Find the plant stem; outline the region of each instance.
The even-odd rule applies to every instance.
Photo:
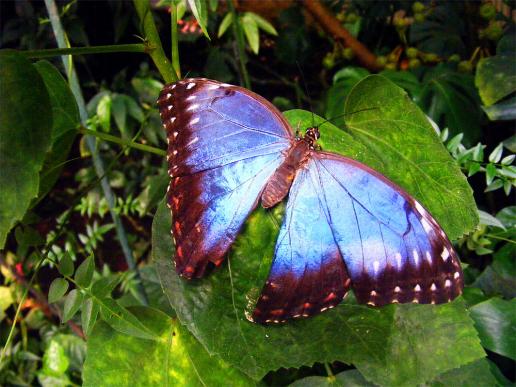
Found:
[[[115,143],[132,148],[141,150],[147,152],[156,154],[160,156],[166,156],[166,151],[162,149],[147,145],[139,143],[134,142],[130,140],[124,139],[105,133],[88,129],[83,127],[78,130],[82,134],[94,136],[103,140]]]
[[[237,48],[239,60],[240,73],[241,77],[241,82],[246,89],[251,89],[251,85],[249,75],[247,71],[246,65],[247,59],[245,51],[245,47],[244,36],[242,26],[234,5],[232,0],[226,1],[233,18],[232,28],[237,44]]]
[[[134,5],[140,20],[142,26],[145,39],[154,48],[149,53],[157,68],[166,83],[176,82],[178,78],[170,62],[164,52],[161,42],[153,17],[148,0],[133,0]]]
[[[92,155],[92,160],[97,176],[102,177],[101,181],[101,186],[108,205],[109,209],[125,259],[129,269],[135,270],[136,277],[139,281],[138,290],[144,305],[148,304],[147,297],[141,281],[141,277],[128,242],[126,233],[120,218],[115,209],[116,200],[105,174],[104,163],[97,151],[96,142],[95,138],[91,136],[85,136],[86,143]],[[88,118],[86,106],[78,78],[73,66],[73,62],[69,61],[67,57],[63,56],[62,60],[67,73],[71,90],[76,100],[79,110],[82,123],[85,125]],[[59,47],[64,49],[67,45],[67,39],[61,23],[57,7],[54,0],[45,0],[45,4],[47,9],[53,30]]]
[[[181,73],[179,57],[178,41],[177,18],[177,6],[173,0],[170,8],[171,16],[171,48],[172,64],[178,78],[179,80],[181,77]]]
[[[331,368],[330,364],[326,363],[324,363],[325,369],[327,373],[327,376],[330,378],[334,377],[334,375],[331,369]]]
[[[20,54],[29,58],[43,58],[64,55],[84,55],[89,54],[112,53],[128,52],[139,53],[146,53],[152,50],[149,46],[142,43],[136,44],[110,45],[101,46],[79,47],[49,49],[20,51]]]

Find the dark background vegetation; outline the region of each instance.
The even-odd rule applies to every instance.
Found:
[[[481,214],[479,226],[454,243],[465,267],[469,289],[464,297],[468,309],[487,301],[493,318],[474,320],[488,358],[490,371],[499,386],[515,382],[515,311],[513,299],[515,286],[514,239],[516,212],[513,189],[516,173],[513,164],[516,141],[514,135],[515,89],[495,101],[486,101],[480,81],[490,82],[497,74],[478,70],[482,62],[497,55],[508,59],[497,70],[502,71],[505,83],[515,82],[514,1],[384,1],[336,0],[322,3],[332,17],[375,57],[374,63],[366,66],[357,51],[350,50],[348,42],[334,35],[299,1],[235,1],[236,13],[261,15],[278,33],[274,34],[262,28],[259,33],[259,53],[254,52],[250,38],[245,34],[244,62],[253,90],[283,109],[302,108],[330,118],[337,116],[352,87],[369,73],[380,73],[407,91],[412,100],[438,124],[442,141],[467,177]],[[13,323],[17,323],[0,365],[0,385],[81,385],[84,360],[89,346],[80,314],[63,317],[64,300],[48,303],[49,286],[64,273],[55,266],[64,261],[91,274],[88,281],[111,281],[108,293],[123,308],[143,305],[142,286],[150,305],[174,317],[174,313],[163,293],[150,256],[153,215],[166,190],[167,181],[164,157],[99,140],[98,149],[106,167],[110,185],[117,198],[114,209],[121,220],[139,270],[129,269],[117,236],[82,133],[72,135],[55,184],[34,203],[9,234],[0,256],[0,342],[4,347]],[[164,82],[149,56],[142,53],[116,53],[73,56],[89,115],[88,128],[165,150],[164,135],[154,102]],[[239,52],[232,26],[221,36],[217,36],[221,23],[230,11],[226,2],[221,0],[215,10],[210,9],[205,20],[211,40],[205,38],[193,14],[187,9],[178,26],[180,60],[182,76],[211,78],[234,84],[242,83],[243,75],[239,67]],[[58,1],[61,19],[72,47],[139,43],[146,38],[142,23],[130,1],[78,1]],[[1,1],[0,49],[37,50],[57,47],[44,1]],[[336,362],[270,372],[262,381],[269,385],[284,385],[306,377],[350,372],[353,367]],[[151,1],[153,14],[165,52],[170,58],[170,14],[168,1]],[[507,104],[507,114],[486,113],[488,106],[498,106],[498,112]],[[65,75],[60,57],[46,58]],[[322,380],[305,380],[306,385],[321,385]],[[366,385],[361,375],[346,374],[351,377]],[[51,257],[35,270],[41,256]],[[21,302],[20,316],[14,316]],[[345,126],[343,118],[334,123]],[[28,298],[21,297],[28,288]]]

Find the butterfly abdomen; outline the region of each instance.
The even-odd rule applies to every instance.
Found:
[[[308,161],[311,150],[309,144],[305,141],[301,139],[294,144],[290,150],[285,160],[277,169],[272,177],[271,177],[264,190],[261,197],[263,207],[268,208],[272,207],[283,200],[288,193],[299,168]]]

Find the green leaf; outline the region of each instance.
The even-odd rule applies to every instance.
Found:
[[[2,50],[0,55],[0,183],[2,200],[0,206],[0,250],[4,247],[7,234],[16,223],[23,218],[32,200],[39,194],[39,174],[42,169],[46,154],[50,147],[52,131],[52,107],[45,83],[36,69],[27,59],[14,51]]]
[[[352,88],[360,81],[370,74],[367,70],[360,67],[356,67],[348,66],[336,72],[333,78],[333,84],[328,91],[326,101],[326,109],[325,114],[327,119],[331,119],[334,124],[339,127],[343,126],[345,121],[345,117],[340,117],[340,119],[333,119],[343,114],[344,110],[344,104],[347,97]]]
[[[516,97],[513,97],[493,105],[487,106],[482,106],[482,108],[489,118],[489,119],[494,121],[497,120],[512,120],[516,119]]]
[[[223,19],[219,27],[217,36],[220,38],[226,31],[232,23],[233,21],[233,14],[231,13],[227,13]]]
[[[429,386],[434,387],[459,386],[496,386],[497,384],[496,380],[491,371],[489,363],[487,359],[480,359],[471,363],[452,370],[442,374],[429,384]]]
[[[497,55],[482,59],[478,63],[476,71],[475,82],[484,105],[490,106],[516,91],[516,66],[513,65],[516,61],[516,55]]]
[[[95,281],[92,286],[91,289],[92,294],[99,298],[103,298],[109,296],[114,289],[120,281],[122,277],[117,274],[112,274],[106,277],[103,277]]]
[[[64,276],[72,276],[74,272],[74,265],[69,253],[65,252],[59,263],[58,268],[59,272]]]
[[[74,96],[69,87],[68,84],[59,71],[50,63],[46,61],[39,61],[34,65],[45,83],[50,99],[53,121],[51,137],[51,146],[46,155],[42,171],[40,175],[40,184],[38,196],[38,200],[42,199],[50,190],[55,184],[61,173],[63,165],[67,158],[74,140],[77,135],[77,128],[80,123],[79,111]]]
[[[94,326],[95,326],[100,308],[98,303],[94,302],[92,298],[88,298],[83,301],[81,309],[81,323],[83,331],[86,337],[89,337]]]
[[[276,36],[279,34],[277,32],[273,25],[263,18],[257,14],[253,12],[249,12],[248,14],[254,19],[259,29],[261,29],[269,34]]]
[[[52,376],[60,376],[64,374],[68,368],[69,364],[69,360],[65,353],[64,348],[55,340],[51,339],[47,347],[43,356],[43,367],[42,372],[47,375]]]
[[[78,268],[75,274],[74,278],[78,286],[85,288],[89,286],[92,280],[95,266],[94,257],[91,255],[85,259]]]
[[[488,213],[484,211],[480,210],[478,210],[480,222],[478,223],[486,225],[498,227],[504,229],[506,229],[505,228],[502,222],[495,217]]]
[[[106,94],[101,97],[99,101],[96,109],[96,113],[98,117],[100,125],[104,131],[109,132],[111,128],[111,118],[112,102],[112,98],[110,94]]]
[[[370,76],[354,87],[347,100],[344,113],[348,113],[346,132],[338,131],[329,136],[323,134],[320,139],[324,149],[337,152],[362,162],[377,170],[405,189],[430,211],[452,240],[458,239],[464,234],[474,229],[478,223],[478,215],[472,191],[460,169],[443,146],[424,114],[408,99],[405,92],[381,76]],[[357,143],[362,146],[355,148],[349,145]]]
[[[366,378],[376,383],[396,385],[401,382],[414,385],[433,378],[438,374],[484,356],[471,321],[461,301],[438,306],[426,305],[409,305],[378,308],[350,304],[346,301],[337,307],[312,318],[275,326],[264,326],[249,322],[245,316],[254,306],[254,302],[267,277],[277,236],[277,219],[273,219],[270,213],[260,208],[251,215],[229,254],[228,263],[200,281],[185,281],[176,274],[171,259],[174,249],[170,235],[171,221],[169,211],[163,202],[158,208],[154,219],[152,236],[153,258],[156,263],[163,288],[180,320],[208,350],[210,354],[215,354],[256,380],[261,379],[270,370],[311,365],[315,362],[330,362],[338,360],[355,365]],[[281,216],[281,209],[273,209],[274,217]],[[428,345],[431,341],[434,356],[429,356]]]
[[[516,245],[512,243],[508,243],[499,249],[494,255],[492,264],[485,269],[477,278],[473,284],[481,289],[489,296],[501,295],[508,299],[516,297],[516,263],[514,259],[516,255]]]
[[[131,313],[125,308],[120,305],[116,300],[109,298],[99,299],[95,297],[93,301],[99,304],[101,317],[110,327],[119,332],[128,335],[138,338],[150,340],[156,340],[157,336],[151,329],[141,322]]]
[[[470,145],[479,138],[480,130],[480,125],[483,113],[480,107],[480,101],[477,89],[475,88],[472,75],[454,72],[443,66],[437,66],[426,73],[423,82],[423,88],[417,98],[418,105],[441,127],[448,127],[452,134],[465,133],[465,144]]]
[[[514,227],[516,226],[516,206],[508,206],[499,211],[496,216],[507,228]]]
[[[329,387],[333,386],[335,387],[339,386],[352,387],[375,387],[376,385],[369,382],[362,376],[358,370],[348,370],[331,377],[312,376],[297,380],[297,381],[289,385],[291,387]]]
[[[413,98],[418,95],[422,86],[421,85],[416,75],[410,72],[406,71],[401,71],[383,70],[380,74],[394,83],[398,86],[404,89]]]
[[[130,309],[138,319],[156,334],[156,340],[144,340],[122,334],[112,329],[106,324],[100,321],[94,329],[88,341],[88,350],[83,375],[83,386],[99,386],[144,385],[169,386],[220,386],[224,385],[239,386],[251,386],[255,384],[237,370],[229,366],[216,356],[210,356],[203,347],[189,332],[176,321],[159,311],[151,308],[138,307]]]
[[[118,94],[113,94],[112,99],[112,106],[111,108],[113,117],[118,128],[123,138],[128,138],[127,125],[126,121],[127,117],[127,110],[125,102],[122,95]]]
[[[497,170],[495,165],[493,164],[487,164],[486,169],[486,183],[489,187],[493,181],[497,174]],[[499,188],[503,185],[501,185],[497,188]],[[493,188],[492,190],[497,189],[495,188]]]
[[[51,303],[57,302],[59,300],[63,297],[68,289],[69,285],[68,281],[66,279],[62,278],[57,278],[52,281],[52,282],[49,288],[48,298],[48,302]]]
[[[474,321],[480,337],[483,346],[491,351],[510,358],[516,361],[516,299],[508,301],[496,298],[491,299],[473,306],[470,310],[470,314]]]
[[[248,13],[245,13],[241,19],[241,23],[247,40],[252,52],[258,55],[260,42],[258,26],[255,19]]]
[[[131,97],[126,95],[121,95],[120,97],[124,102],[126,106],[128,114],[133,118],[140,123],[141,123],[145,120],[145,116],[143,111],[139,104]]]
[[[200,26],[202,31],[206,38],[210,39],[209,35],[207,31],[207,23],[208,19],[207,12],[207,5],[205,0],[188,0],[188,3],[191,9],[193,14]]]
[[[498,163],[500,160],[502,155],[503,149],[503,143],[500,143],[491,153],[488,158],[489,162],[494,163]]]
[[[71,319],[77,312],[80,309],[83,298],[83,294],[76,289],[72,289],[65,299],[63,314],[62,319],[62,323],[64,323]]]
[[[160,82],[152,78],[136,78],[136,77],[131,80],[131,84],[135,90],[139,97],[141,101],[154,106],[156,99],[164,85]]]

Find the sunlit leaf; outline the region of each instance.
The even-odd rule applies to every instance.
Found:
[[[62,278],[55,278],[57,279],[53,280],[49,287],[48,300],[49,303],[53,303],[59,300],[64,296],[68,289],[69,285],[68,281],[66,279]]]
[[[233,14],[231,13],[227,13],[223,19],[219,27],[217,36],[220,38],[222,36],[232,23],[233,21]]]
[[[207,5],[205,0],[188,0],[188,3],[193,14],[200,26],[202,31],[206,38],[210,39],[209,35],[207,31],[207,23],[208,19],[207,12]]]

